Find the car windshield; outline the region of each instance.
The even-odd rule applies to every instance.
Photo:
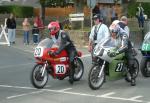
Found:
[[[37,45],[45,48],[51,48],[52,47],[54,43],[52,39],[47,38],[43,40]]]
[[[149,32],[145,35],[144,39],[144,43],[149,43],[150,45],[150,32]]]

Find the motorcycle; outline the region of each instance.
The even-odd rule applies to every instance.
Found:
[[[42,88],[47,84],[48,80],[48,76],[50,75],[55,79],[63,80],[65,78],[69,76],[70,69],[69,68],[69,58],[67,52],[64,50],[59,54],[55,56],[50,55],[48,52],[49,51],[53,52],[57,50],[58,50],[58,46],[51,40],[52,39],[46,38],[39,43],[35,49],[34,54],[35,60],[36,58],[36,63],[32,70],[31,75],[31,81],[32,85],[36,88]],[[83,56],[82,55],[82,53],[78,51],[77,54],[77,55],[74,59],[74,65],[75,67],[73,79],[75,81],[79,81],[81,79],[83,75],[84,69],[83,63],[79,57]]]
[[[114,57],[111,57],[109,56],[110,52],[115,51],[115,47],[109,46],[104,46],[103,44],[103,47],[100,43],[96,45],[93,51],[93,58],[95,58],[94,62],[89,72],[88,77],[88,83],[90,88],[94,90],[98,89],[102,86],[106,79],[106,76],[110,76],[112,72],[117,73],[124,77],[126,81],[131,83],[131,85],[133,84],[130,82],[133,82],[131,78],[131,76],[129,72],[129,68],[127,66],[127,61],[125,57],[125,55],[126,54],[122,53]],[[134,59],[134,63],[133,67],[135,68],[135,77],[137,77],[139,70],[139,64],[137,60],[138,59]]]
[[[140,67],[142,75],[145,77],[150,77],[150,32],[149,32],[145,35],[141,50],[142,56],[143,56],[141,62],[141,67]]]

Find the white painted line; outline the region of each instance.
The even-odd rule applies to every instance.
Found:
[[[128,99],[132,100],[136,100],[138,98],[144,97],[142,96],[136,96]]]
[[[15,67],[24,66],[29,65],[34,63],[25,63],[27,64],[22,64],[14,65],[10,65],[4,66],[0,66],[0,69],[10,68]]]
[[[115,100],[128,101],[142,103],[150,103],[149,101],[135,100],[136,99],[141,97],[139,96],[134,97],[130,98],[113,97],[109,96],[115,94],[115,92],[105,93],[107,94],[101,95],[95,95],[83,93],[75,92],[67,92],[64,90],[68,90],[72,88],[65,88],[67,89],[58,90],[44,89],[43,89],[40,91],[33,92],[24,94],[17,95],[13,96],[7,97],[7,99],[10,99],[23,96],[35,94],[43,92],[43,91],[50,92],[58,93],[69,94],[80,96],[87,96],[99,98],[111,99]],[[37,88],[25,87],[14,86],[4,85],[0,85],[0,87],[5,87],[14,88],[18,89],[16,88],[21,89],[34,89],[34,90]]]
[[[109,92],[111,93],[107,93],[102,95],[97,95],[97,97],[105,97],[115,94],[115,92]]]
[[[65,89],[59,90],[59,92],[68,91],[66,90],[71,90],[73,88],[67,88]]]
[[[26,93],[18,95],[10,96],[6,98],[9,99],[20,97],[29,95],[36,94],[43,92],[45,91],[42,90],[40,91],[33,92],[29,93]]]
[[[144,102],[141,100],[131,100],[127,98],[115,97],[111,97],[107,96],[109,97],[105,96],[107,97],[103,97],[101,98],[105,98],[117,100],[128,101],[130,101],[142,103]]]
[[[86,96],[95,97],[95,95],[87,94],[83,93],[71,92],[67,92],[63,91],[65,92],[59,92],[62,93],[69,94],[81,96]]]
[[[0,87],[10,88],[23,89],[31,89],[35,90],[36,88],[29,87],[25,87],[15,86],[4,85],[0,85]]]

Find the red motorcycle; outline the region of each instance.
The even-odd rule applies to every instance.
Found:
[[[59,55],[53,56],[48,54],[48,51],[54,52],[54,51],[58,50],[58,47],[51,39],[47,38],[43,40],[42,40],[35,49],[34,54],[35,59],[37,60],[35,65],[31,73],[31,82],[34,87],[39,88],[43,88],[46,84],[48,80],[48,75],[50,75],[55,79],[63,80],[64,78],[69,76],[70,69],[69,68],[69,58],[67,53],[64,49]],[[77,55],[74,59],[75,70],[73,78],[74,76],[74,81],[79,81],[83,75],[84,69],[83,63],[79,57],[83,56],[82,55],[82,53],[78,51]]]

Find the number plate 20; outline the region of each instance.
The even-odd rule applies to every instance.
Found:
[[[59,64],[55,66],[55,73],[58,74],[65,74],[66,72],[66,66],[62,64]]]
[[[37,57],[42,57],[43,55],[44,48],[42,47],[36,47],[34,51],[34,56]]]

